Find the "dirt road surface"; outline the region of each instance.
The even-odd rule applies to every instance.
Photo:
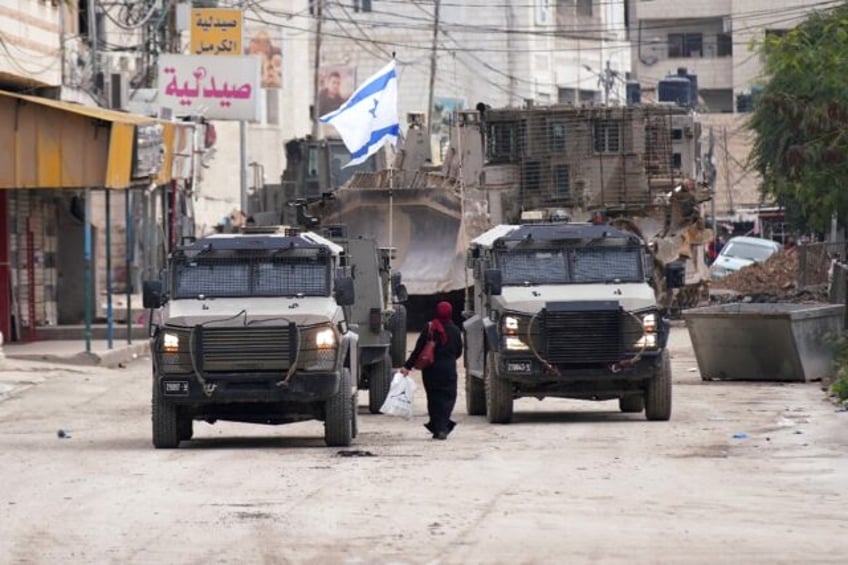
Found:
[[[647,422],[643,415],[619,413],[616,402],[593,403],[554,399],[517,401],[515,423],[499,427],[465,414],[462,392],[455,412],[459,426],[447,441],[433,441],[423,427],[426,401],[420,388],[413,422],[368,414],[365,396],[360,396],[360,435],[354,448],[374,456],[344,457],[322,443],[322,423],[310,422],[278,427],[195,423],[195,439],[178,450],[153,450],[150,441],[150,367],[143,359],[124,369],[0,373],[0,479],[0,563],[634,563],[844,563],[848,516],[848,415],[826,402],[819,384],[701,382],[685,328],[673,329],[674,411],[671,422]]]

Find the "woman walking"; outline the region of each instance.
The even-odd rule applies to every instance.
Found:
[[[452,321],[452,307],[449,302],[443,301],[437,304],[435,317],[418,337],[415,347],[401,370],[407,376],[414,366],[419,355],[430,337],[435,340],[435,352],[433,364],[422,370],[423,382],[427,398],[429,421],[425,426],[433,435],[434,439],[445,440],[456,424],[450,417],[456,401],[457,393],[457,360],[462,354],[462,339],[460,330]]]

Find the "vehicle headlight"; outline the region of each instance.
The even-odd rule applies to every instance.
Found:
[[[180,340],[178,335],[173,333],[166,332],[163,336],[162,348],[164,352],[169,353],[174,353],[178,352],[179,348]]]
[[[654,312],[639,315],[642,327],[642,335],[635,341],[634,346],[638,348],[656,348],[658,343],[657,330],[658,315]]]
[[[657,327],[657,318],[655,313],[650,313],[642,316],[642,324],[645,332],[655,332]]]
[[[511,316],[505,316],[503,319],[503,325],[504,333],[508,335],[517,335],[519,330],[519,321],[517,317]]]
[[[655,348],[657,345],[657,334],[644,334],[640,339],[636,341],[636,347]]]
[[[336,347],[336,336],[335,331],[331,328],[327,328],[317,332],[315,338],[315,344],[318,349],[331,349]]]
[[[526,351],[530,349],[528,345],[522,341],[519,337],[510,335],[505,337],[505,349],[513,351]]]

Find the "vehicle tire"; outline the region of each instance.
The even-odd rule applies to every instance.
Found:
[[[665,421],[670,419],[672,406],[672,385],[670,361],[668,351],[662,351],[660,362],[655,366],[653,376],[648,383],[645,395],[645,410],[647,419],[653,421]]]
[[[466,407],[468,415],[486,415],[486,397],[485,384],[484,380],[470,375],[466,373],[465,381]]]
[[[160,449],[172,449],[178,447],[180,439],[178,420],[177,414],[178,410],[177,406],[172,403],[167,401],[161,391],[161,387],[158,380],[155,376],[153,381],[152,404],[152,441],[155,448]]]
[[[391,366],[396,368],[402,366],[406,360],[407,350],[407,312],[405,306],[401,304],[394,305],[395,310],[388,324],[392,336],[391,339],[390,353],[391,359]]]
[[[640,396],[628,396],[619,398],[619,407],[621,412],[626,413],[638,413],[644,411],[644,397]]]
[[[372,414],[378,414],[387,396],[391,382],[391,358],[387,352],[378,363],[373,364],[368,368],[369,372],[369,409]]]
[[[512,384],[507,380],[496,377],[494,353],[490,352],[486,355],[485,374],[485,400],[487,420],[491,423],[507,424],[512,420],[513,412],[513,405]]]
[[[328,447],[345,447],[351,444],[353,433],[353,408],[351,398],[351,390],[352,386],[350,370],[343,367],[337,392],[325,402],[325,442]]]
[[[354,393],[351,399],[352,409],[352,438],[356,438],[358,435],[358,388]]]
[[[177,416],[178,436],[181,441],[187,441],[192,439],[193,435],[193,419],[186,408],[178,408]]]

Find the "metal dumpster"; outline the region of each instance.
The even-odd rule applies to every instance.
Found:
[[[828,340],[843,330],[843,305],[778,303],[735,303],[688,310],[684,315],[702,379],[793,381],[808,381],[821,379],[832,372],[833,352]]]

